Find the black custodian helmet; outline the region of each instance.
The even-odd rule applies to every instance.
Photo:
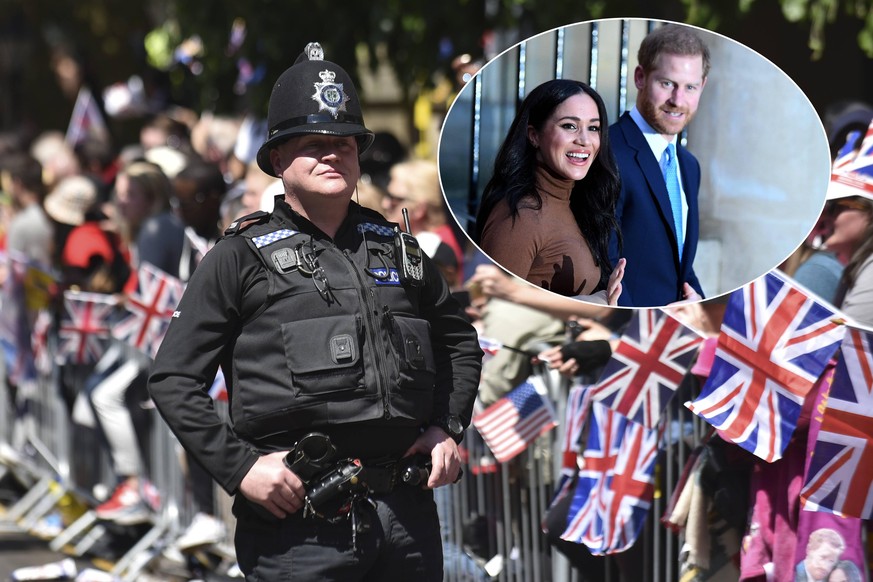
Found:
[[[278,78],[272,90],[268,110],[268,134],[265,142],[258,151],[257,160],[259,167],[269,175],[276,176],[269,159],[269,153],[271,149],[291,137],[304,134],[321,134],[356,137],[359,155],[373,143],[374,134],[364,126],[360,104],[355,87],[347,73],[339,66],[323,59],[323,50],[319,43],[309,43],[293,65]]]

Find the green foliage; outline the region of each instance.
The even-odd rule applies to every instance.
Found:
[[[825,49],[826,33],[827,25],[833,23],[839,15],[841,6],[845,15],[863,21],[863,28],[859,33],[857,39],[859,47],[869,57],[873,57],[873,1],[865,0],[780,0],[782,11],[788,21],[808,24],[810,28],[809,45],[813,52],[813,58],[820,58]]]
[[[113,0],[0,0],[0,27],[7,23],[5,30],[20,30],[19,20],[34,38],[47,45],[29,54],[43,60],[34,63],[47,69],[52,47],[63,41],[86,62],[94,86],[99,89],[150,67],[163,70],[171,82],[175,98],[200,110],[228,111],[250,109],[263,113],[273,82],[311,40],[321,42],[327,58],[344,66],[354,77],[357,55],[364,53],[371,68],[381,64],[378,54],[390,62],[399,80],[408,105],[423,90],[445,76],[452,77],[451,60],[464,52],[482,59],[490,34],[500,32],[504,44],[559,26],[597,18],[637,16],[686,22],[720,32],[767,25],[743,21],[756,6],[755,0],[583,0],[548,2],[538,0],[376,0],[369,2],[298,0],[152,0],[141,3]],[[809,44],[815,57],[823,53],[829,25],[839,16],[863,23],[857,42],[864,52],[873,57],[873,0],[778,0],[785,19],[809,30]],[[197,37],[201,44],[194,63],[179,63],[172,57],[180,42]],[[262,69],[262,79],[241,90],[237,83],[241,58]],[[247,37],[236,51],[227,50],[232,23],[238,19],[246,23]],[[52,73],[27,70],[28,75],[50,77]]]

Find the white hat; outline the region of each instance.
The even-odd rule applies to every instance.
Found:
[[[83,223],[86,211],[97,201],[97,187],[92,180],[80,175],[63,178],[46,198],[44,205],[46,213],[59,223],[76,226]]]

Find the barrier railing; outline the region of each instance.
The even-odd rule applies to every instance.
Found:
[[[679,405],[667,410],[665,442],[656,470],[655,497],[644,527],[635,545],[624,554],[590,559],[599,577],[580,571],[560,552],[550,545],[542,532],[542,522],[554,495],[560,472],[563,422],[570,384],[553,373],[540,370],[539,374],[548,386],[561,425],[541,437],[523,453],[506,463],[496,464],[475,429],[469,430],[464,442],[468,453],[464,477],[459,485],[438,493],[442,518],[446,553],[446,581],[482,580],[575,582],[581,580],[617,581],[621,578],[650,582],[672,581],[678,578],[678,538],[659,523],[669,497],[677,485],[679,477],[692,449],[701,442],[702,428],[696,417]],[[473,540],[463,534],[465,528],[469,529],[479,515],[480,539]],[[691,376],[673,401],[679,401],[686,390],[693,389]]]

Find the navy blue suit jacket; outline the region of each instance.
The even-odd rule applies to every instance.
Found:
[[[627,263],[618,305],[641,307],[662,306],[684,298],[682,291],[684,282],[688,282],[703,297],[703,293],[693,268],[699,234],[698,195],[700,183],[700,168],[697,159],[681,146],[676,150],[688,206],[685,241],[681,264],[678,258],[676,233],[666,186],[659,164],[639,128],[629,114],[625,113],[609,130],[610,143],[620,172],[622,185],[616,215],[623,239],[623,250],[619,253],[616,235],[612,236],[610,243],[610,258],[613,264],[621,257],[626,257]]]

